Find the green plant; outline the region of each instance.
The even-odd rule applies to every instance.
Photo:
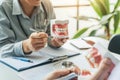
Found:
[[[110,5],[111,7],[109,0],[89,0],[90,3],[93,8],[98,15],[99,16],[98,19],[94,18],[91,19],[95,19],[100,22],[96,25],[93,25],[87,29],[84,29],[84,28],[80,30],[79,29],[73,37],[74,38],[80,37],[83,33],[87,32],[91,27],[97,26],[97,28],[93,28],[89,34],[89,36],[95,36],[95,35],[98,30],[99,29],[104,28],[105,34],[106,34],[106,38],[109,39],[111,36],[111,34],[115,34],[117,30],[120,26],[120,9],[119,11],[120,5],[120,0],[117,0],[117,1],[114,6],[114,8],[111,12],[110,9]],[[111,21],[113,22],[113,26],[112,29],[114,30],[111,30],[110,26]],[[82,16],[83,19],[88,19],[91,17],[88,17]],[[112,32],[109,31],[114,31]],[[80,18],[81,20],[81,17]]]

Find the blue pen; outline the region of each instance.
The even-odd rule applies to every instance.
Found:
[[[34,62],[26,58],[20,57],[13,57],[13,59],[21,60],[21,61],[33,63]]]

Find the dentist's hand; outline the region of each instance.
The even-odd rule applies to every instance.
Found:
[[[48,35],[44,32],[35,32],[33,33],[32,33],[28,39],[24,40],[22,44],[24,53],[28,53],[32,51],[37,51],[45,46],[47,42]]]
[[[50,38],[49,42],[48,42],[50,46],[56,48],[54,47],[58,48],[62,46],[69,38]]]

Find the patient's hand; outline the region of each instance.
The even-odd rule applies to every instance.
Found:
[[[114,64],[111,60],[112,59],[106,58],[104,58],[101,62],[100,64],[97,72],[91,76],[90,80],[107,80],[107,79],[109,76],[111,72],[115,65]]]
[[[115,66],[115,65],[111,60],[110,58],[105,58],[105,60],[104,58],[100,64],[99,68],[99,72],[101,72],[102,73],[101,78],[103,77],[105,78],[100,80],[104,80],[108,80],[107,79],[111,73],[111,72]]]
[[[69,74],[75,72],[73,73],[80,74],[80,69],[76,66],[75,66],[71,68],[67,68],[56,70],[50,73],[46,76],[45,80],[55,80],[59,78],[63,77]]]

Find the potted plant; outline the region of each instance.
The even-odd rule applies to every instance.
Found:
[[[117,30],[120,26],[120,9],[119,11],[120,5],[120,0],[117,0],[117,1],[114,6],[114,8],[111,12],[110,9],[110,5],[111,7],[110,2],[109,0],[89,0],[90,3],[93,8],[98,15],[99,16],[98,19],[94,18],[91,19],[95,19],[100,22],[96,25],[92,25],[91,27],[87,27],[86,29],[86,27],[77,31],[73,37],[73,38],[77,38],[81,36],[82,34],[86,32],[91,28],[95,26],[96,26],[98,27],[90,31],[89,36],[95,36],[95,35],[99,28],[100,29],[104,27],[104,30],[106,35],[105,35],[108,40],[111,36],[111,34],[114,34],[115,34]],[[111,21],[113,22],[112,29],[113,29],[112,33],[111,33],[111,29],[110,25]],[[84,15],[84,19],[88,18],[90,17],[85,17]]]

